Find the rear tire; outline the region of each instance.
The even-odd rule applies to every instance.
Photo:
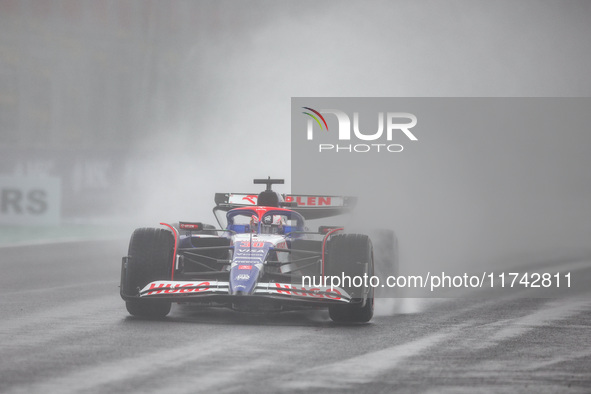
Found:
[[[122,294],[126,296],[138,296],[141,289],[149,283],[158,280],[165,280],[170,278],[172,266],[172,261],[174,250],[174,238],[171,232],[163,229],[147,228],[140,228],[135,230],[131,237],[129,246],[128,257],[123,268],[121,283]],[[172,302],[153,299],[141,299],[126,299],[126,308],[131,315],[147,318],[164,318],[170,311]]]
[[[340,276],[344,275],[352,277],[356,276],[363,277],[365,273],[370,278],[374,272],[373,250],[369,236],[357,234],[338,234],[331,237],[327,243],[325,262],[325,271],[327,276]],[[370,321],[373,316],[374,306],[374,291],[372,287],[341,286],[354,298],[350,304],[342,305],[334,305],[329,307],[329,315],[333,321],[341,323],[364,323]]]

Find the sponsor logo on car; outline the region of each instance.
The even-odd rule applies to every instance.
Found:
[[[341,292],[336,289],[332,289],[322,290],[319,288],[313,288],[307,289],[304,287],[297,287],[297,286],[275,283],[276,288],[274,290],[279,294],[283,294],[297,296],[308,296],[318,298],[326,298],[336,300],[340,300],[342,295]]]
[[[251,204],[255,205],[257,201],[258,195],[248,195],[244,197],[243,196],[242,200],[245,200]]]
[[[208,282],[195,283],[187,282],[180,283],[170,282],[164,282],[156,282],[150,283],[150,286],[146,295],[162,294],[185,293],[194,293],[206,291],[210,289],[210,283]]]
[[[200,223],[196,223],[180,222],[179,225],[180,229],[197,230],[201,230],[203,229],[203,225]]]
[[[252,265],[238,265],[238,269],[241,270],[250,270],[252,269]]]
[[[241,241],[240,243],[240,247],[245,248],[263,248],[265,243],[266,242],[258,241],[253,241],[252,243],[249,241]]]
[[[265,252],[264,250],[260,249],[238,249],[237,253],[255,254],[264,254]]]
[[[240,265],[245,264],[253,264],[262,263],[263,261],[263,257],[251,256],[253,257],[244,256],[240,256],[240,258],[235,261],[235,263]]]

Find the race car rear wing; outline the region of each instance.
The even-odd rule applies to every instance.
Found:
[[[288,208],[299,213],[306,219],[317,219],[340,215],[352,211],[356,205],[357,197],[344,196],[312,195],[280,194],[279,206]],[[214,200],[216,204],[215,210],[227,211],[234,208],[257,205],[259,195],[250,193],[216,193]]]
[[[287,204],[294,203],[297,205],[288,207],[299,213],[307,219],[317,219],[335,216],[347,213],[353,210],[357,202],[357,198],[349,196],[334,196],[312,195],[287,195],[283,197]]]

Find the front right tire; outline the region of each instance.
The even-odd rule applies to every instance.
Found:
[[[342,277],[343,274],[350,277],[363,277],[365,273],[370,278],[374,272],[373,250],[371,242],[368,236],[359,234],[338,234],[332,236],[327,242],[325,261],[325,272],[327,276],[337,276]],[[372,287],[341,286],[353,297],[351,303],[343,305],[330,305],[329,310],[330,319],[339,323],[364,323],[370,321],[373,316],[374,308],[374,291]]]

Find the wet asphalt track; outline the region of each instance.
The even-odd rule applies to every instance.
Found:
[[[383,302],[377,306],[383,311],[367,326],[338,326],[331,323],[325,313],[289,313],[274,315],[247,315],[225,310],[203,310],[175,305],[171,314],[165,321],[144,321],[128,316],[118,292],[120,258],[126,251],[126,241],[109,241],[8,248],[0,248],[0,393],[76,393],[138,392],[147,393],[246,392],[384,392],[457,393],[493,392],[498,393],[591,393],[591,290],[571,299],[521,299],[508,296],[482,300],[403,300],[387,307]],[[591,268],[582,268],[576,274],[591,276]]]

